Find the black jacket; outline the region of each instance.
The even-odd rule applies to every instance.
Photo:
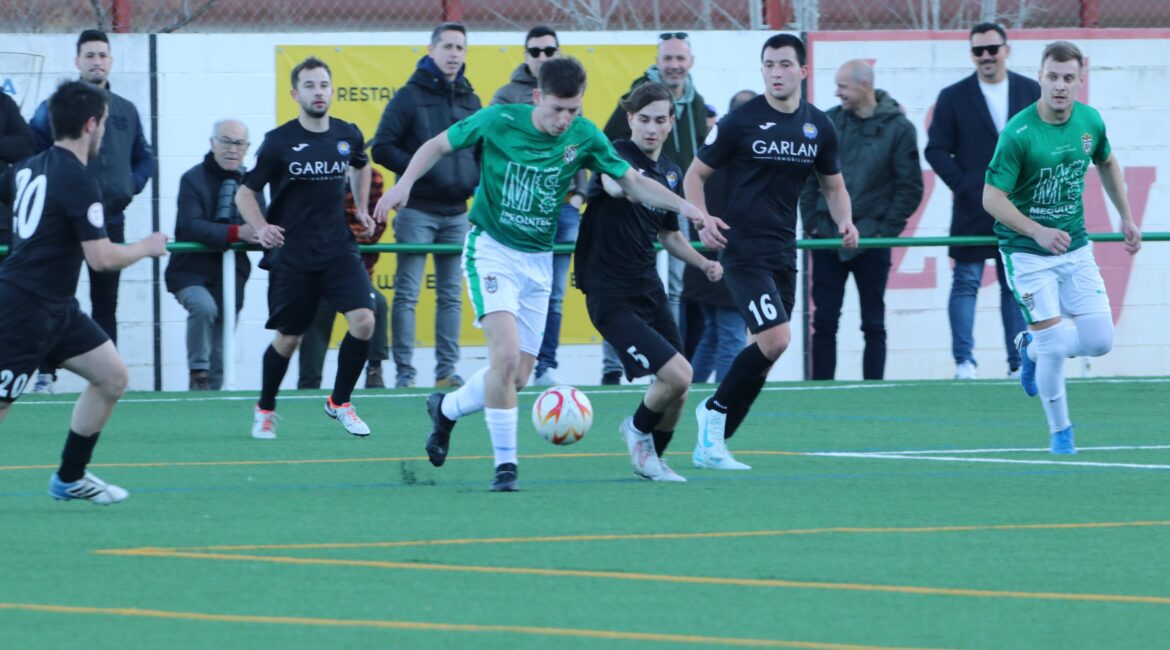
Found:
[[[454,82],[448,82],[429,56],[424,56],[406,85],[398,90],[384,110],[371,146],[371,155],[374,161],[400,176],[406,169],[413,155],[425,142],[481,108],[481,103],[461,70]],[[455,216],[467,211],[466,202],[473,194],[480,177],[475,147],[444,155],[435,166],[415,183],[407,207],[440,216]]]
[[[11,97],[4,92],[0,92],[0,181],[4,178],[5,172],[15,163],[36,153],[35,139],[32,132],[20,113],[19,108]],[[7,234],[11,232],[11,206],[0,201],[0,244],[7,244],[9,238]]]
[[[903,231],[909,218],[917,209],[923,197],[923,178],[914,125],[903,114],[899,105],[884,90],[876,90],[877,106],[873,115],[862,120],[839,105],[825,112],[838,130],[841,170],[851,200],[853,220],[861,237],[896,237]],[[834,238],[840,235],[830,215],[826,200],[815,175],[810,176],[803,189],[800,202],[802,222],[807,237]],[[862,249],[839,249],[839,255],[844,262],[860,253]]]
[[[198,242],[219,250],[226,250],[233,234],[244,223],[234,200],[233,186],[223,187],[225,181],[234,180],[234,188],[238,188],[244,174],[244,169],[234,172],[222,169],[208,152],[203,162],[186,171],[181,178],[178,199],[175,238],[181,242]],[[222,255],[207,253],[173,253],[164,274],[168,292],[174,293],[185,287],[198,285],[207,287],[219,302],[222,283]],[[250,274],[251,266],[246,252],[236,252],[237,299],[242,298],[244,285]],[[263,196],[258,195],[262,212],[267,212]]]
[[[955,236],[993,235],[994,219],[982,208],[982,196],[986,170],[996,147],[998,135],[975,73],[941,91],[935,104],[924,155],[933,169],[954,194],[950,235]],[[1008,119],[1040,98],[1040,89],[1037,81],[1009,71],[1007,76],[1008,88]],[[998,252],[996,246],[976,247],[951,247],[950,256],[959,262],[973,262],[995,257]]]

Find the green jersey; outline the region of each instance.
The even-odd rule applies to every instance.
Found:
[[[1005,124],[985,177],[986,183],[1007,193],[1009,199],[1023,214],[1042,225],[1067,231],[1071,237],[1070,252],[1087,244],[1082,196],[1085,176],[1090,163],[1099,164],[1108,159],[1111,151],[1104,123],[1098,111],[1086,104],[1074,103],[1069,120],[1061,125],[1046,123],[1040,118],[1036,104],[1022,110]],[[1031,239],[997,222],[994,226],[1001,251],[1052,255]]]
[[[509,104],[485,108],[449,127],[447,136],[452,148],[459,149],[475,146],[482,141],[481,169],[480,180],[469,216],[470,222],[504,245],[523,252],[543,252],[551,250],[555,240],[558,214],[574,175],[582,167],[618,178],[630,168],[629,164],[617,155],[608,139],[594,124],[582,117],[575,118],[568,129],[558,137],[539,131],[532,122],[533,105]]]

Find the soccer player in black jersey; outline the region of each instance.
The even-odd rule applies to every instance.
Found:
[[[633,416],[624,420],[619,428],[627,444],[636,476],[651,480],[685,482],[661,457],[672,437],[692,380],[691,367],[683,355],[681,338],[656,269],[655,239],[673,256],[703,270],[712,282],[722,278],[722,265],[699,254],[679,231],[677,213],[628,200],[618,184],[604,174],[597,174],[590,185],[576,250],[576,274],[578,286],[586,295],[586,308],[595,327],[617,350],[629,380],[652,373],[656,377]],[[662,84],[651,82],[637,87],[622,103],[631,131],[631,139],[614,142],[616,152],[642,175],[676,192],[681,190],[681,169],[660,153],[674,125],[674,106],[671,91]]]
[[[48,362],[76,373],[89,382],[75,405],[59,469],[50,477],[49,494],[59,500],[85,499],[101,506],[119,502],[128,497],[127,490],[104,482],[86,470],[99,436],[129,380],[126,367],[107,334],[81,310],[75,297],[82,260],[98,271],[120,270],[148,256],[160,256],[166,254],[166,236],[157,232],[138,242],[124,246],[112,244],[106,233],[99,180],[85,167],[89,159],[98,155],[108,114],[108,101],[104,91],[83,81],[63,83],[47,102],[55,146],[14,166],[0,179],[0,200],[13,205],[14,224],[12,253],[0,267],[0,403],[0,422],[36,373],[39,363]]]
[[[315,318],[319,301],[323,298],[346,317],[348,332],[339,346],[338,365],[333,389],[324,406],[326,414],[340,422],[349,434],[368,436],[371,429],[358,417],[349,398],[365,364],[374,325],[374,290],[358,253],[357,242],[344,217],[345,184],[349,181],[358,211],[355,218],[367,229],[361,235],[372,235],[376,224],[367,212],[371,175],[362,135],[357,126],[328,115],[333,93],[329,66],[312,56],[293,68],[291,97],[300,105],[299,117],[267,133],[257,155],[257,165],[246,176],[235,197],[242,216],[254,228],[266,253],[262,267],[269,269],[269,318],[266,326],[277,331],[273,341],[263,355],[262,392],[254,414],[252,437],[260,439],[276,438],[276,396],[293,353]],[[269,184],[271,200],[266,220],[255,197]]]
[[[807,175],[815,172],[845,247],[857,246],[858,233],[852,221],[850,200],[839,167],[836,129],[824,113],[802,99],[801,83],[808,75],[804,44],[796,35],[778,34],[766,40],[761,53],[765,92],[724,117],[710,133],[683,181],[687,198],[702,209],[706,204],[702,186],[716,168],[727,168],[730,187],[724,215],[706,215],[700,237],[705,245],[721,249],[727,285],[755,340],[738,355],[713,397],[699,405],[696,412],[700,431],[692,462],[700,468],[743,470],[751,468],[733,458],[724,441],[732,436],[761,390],[769,370],[791,342],[789,320],[795,300],[797,204]]]

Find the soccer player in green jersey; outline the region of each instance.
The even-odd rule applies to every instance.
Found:
[[[612,177],[630,199],[681,214],[696,222],[703,217],[700,211],[662,185],[644,177],[617,155],[606,136],[592,123],[580,116],[586,80],[585,70],[575,58],[563,57],[544,62],[539,71],[534,106],[516,104],[491,106],[459,122],[420,147],[394,187],[380,198],[374,214],[384,217],[388,211],[406,204],[413,184],[445,154],[458,149],[482,146],[481,175],[469,217],[472,226],[465,242],[463,266],[478,325],[484,329],[489,349],[489,365],[472,375],[463,387],[447,395],[436,393],[428,398],[427,407],[434,424],[426,446],[431,464],[441,467],[448,453],[450,432],[458,418],[483,410],[494,450],[495,472],[492,491],[517,490],[517,391],[532,371],[542,340],[552,281],[552,249],[560,206],[575,173],[583,167]]]
[[[1041,99],[1033,106],[1022,110],[1005,125],[987,172],[982,205],[997,221],[995,228],[1008,280],[1029,327],[1016,339],[1021,353],[1021,383],[1028,396],[1040,395],[1050,430],[1050,451],[1055,454],[1076,454],[1062,368],[1067,357],[1104,355],[1112,348],[1114,333],[1108,296],[1086,235],[1082,194],[1089,163],[1097,165],[1104,189],[1120,216],[1126,251],[1133,255],[1141,248],[1141,234],[1132,217],[1124,188],[1122,167],[1111,152],[1103,120],[1096,110],[1075,100],[1084,79],[1084,57],[1075,44],[1060,40],[1045,47],[1040,73]],[[1073,326],[1063,324],[1062,313],[1072,317]]]

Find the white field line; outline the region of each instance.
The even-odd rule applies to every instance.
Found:
[[[997,453],[1046,452],[1050,450],[1046,447],[1040,448],[997,448],[973,449],[911,450],[877,451],[867,452],[856,452],[877,455],[895,455],[902,456],[929,455],[980,454]],[[1112,446],[1078,447],[1078,451],[1119,451],[1142,450],[1165,450],[1170,449],[1170,445],[1134,445],[1132,446]],[[835,452],[816,452],[808,455],[830,455]]]
[[[834,452],[828,453],[812,452],[803,455],[813,456],[894,460],[907,460],[949,462],[1005,464],[1045,465],[1135,469],[1154,470],[1170,470],[1170,465],[1161,464],[1113,463],[1081,461],[1045,460],[1032,460],[997,458],[980,458],[953,456],[942,456],[882,453],[856,453]],[[1037,451],[1048,451],[1044,449]]]

